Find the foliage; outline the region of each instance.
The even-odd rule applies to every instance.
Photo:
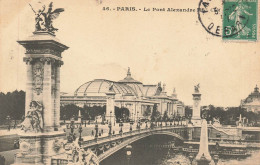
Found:
[[[159,119],[158,118],[160,117],[160,112],[158,111],[157,104],[154,104],[151,116],[151,121],[155,121]]]
[[[21,90],[22,91],[18,91],[16,90],[12,92],[9,92],[5,94],[1,92],[0,95],[0,119],[2,125],[6,120],[6,117],[9,116],[11,117],[11,120],[21,120],[25,113],[25,92]]]
[[[231,107],[227,110],[226,111],[221,107],[214,107],[213,105],[209,105],[209,110],[203,110],[201,114],[203,114],[205,111],[207,114],[207,118],[205,118],[209,121],[213,121],[214,117],[215,118],[219,119],[220,123],[226,125],[235,125],[236,123],[239,119],[240,113],[242,117],[246,117],[247,118],[249,123],[256,123],[260,118],[260,113],[248,112],[244,109],[240,107]]]
[[[168,121],[169,118],[168,115],[167,111],[165,111],[162,119],[164,121]]]
[[[118,122],[121,118],[123,121],[128,121],[129,119],[129,110],[128,109],[124,107],[120,108],[119,107],[115,107],[115,113],[116,119]]]
[[[147,107],[144,111],[143,116],[147,118],[150,117],[151,113],[151,108],[152,107],[148,106]]]
[[[76,105],[72,104],[68,104],[68,105],[61,106],[60,109],[60,119],[67,120],[71,119],[73,116],[76,117],[78,116],[78,111],[82,109],[83,108],[81,108]]]
[[[185,109],[185,117],[188,118],[190,117],[188,116],[192,116],[192,109],[190,107],[186,106]]]

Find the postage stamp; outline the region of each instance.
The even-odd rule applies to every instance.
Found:
[[[223,40],[253,41],[257,41],[257,36],[258,30],[257,32],[258,6],[258,0],[204,0],[200,0],[199,4],[198,13],[198,18],[201,24],[206,31],[211,34],[218,37],[222,37]]]
[[[225,0],[223,4],[223,33],[222,38],[225,40],[257,40],[257,28],[258,4],[257,0]]]

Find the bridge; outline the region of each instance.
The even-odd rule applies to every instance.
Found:
[[[166,135],[171,136],[179,140],[184,141],[189,139],[189,131],[192,131],[192,128],[191,128],[186,125],[173,125],[173,124],[169,122],[167,123],[161,123],[161,125],[155,125],[147,124],[142,127],[130,129],[127,131],[123,132],[122,129],[116,134],[112,134],[99,137],[99,136],[95,137],[91,136],[80,137],[76,139],[74,143],[78,143],[80,144],[80,148],[84,149],[86,151],[88,150],[93,152],[96,156],[99,162],[100,162],[107,158],[119,150],[123,148],[132,143],[149,136],[156,135]],[[69,161],[66,156],[62,155],[58,155],[60,156],[53,157],[52,160],[52,164],[67,164]],[[71,158],[74,155],[70,155]],[[75,160],[71,160],[72,162],[74,161],[75,163]]]

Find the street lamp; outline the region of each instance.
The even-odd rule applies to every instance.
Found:
[[[217,165],[217,164],[219,160],[219,156],[218,155],[214,155],[213,158],[213,159],[215,163],[215,165]]]
[[[110,121],[108,125],[109,129],[109,136],[113,135],[112,134],[112,128],[111,117],[112,111],[110,111]]]
[[[138,118],[139,119],[138,115],[139,117],[139,110],[137,113],[137,119],[139,122]]]
[[[194,159],[194,155],[191,153],[189,154],[189,158],[191,165],[192,165],[193,159]]]
[[[132,120],[130,123],[130,132],[132,132],[132,128],[133,122]]]
[[[9,115],[6,117],[6,119],[8,123],[8,129],[10,132],[10,126],[11,128],[10,121],[11,119]]]
[[[74,133],[74,129],[79,128],[77,127],[79,126],[75,125],[74,121],[75,123],[75,119],[72,117],[70,121],[70,124],[67,124],[67,129],[71,129],[71,133]]]
[[[63,115],[64,125],[66,122],[66,115]]]
[[[74,118],[72,117],[70,121],[72,122],[69,124],[67,124],[67,129],[71,129],[71,132],[69,133],[68,140],[69,143],[73,142],[76,138],[74,131],[74,129],[78,128],[77,125],[74,124]]]
[[[189,124],[192,124],[191,120],[192,116],[193,115],[189,114]]]
[[[80,123],[79,130],[79,140],[78,143],[80,147],[83,141],[81,134],[82,132],[82,125]]]
[[[110,111],[110,124],[111,122],[112,111]]]
[[[119,133],[122,134],[123,132],[122,128],[123,126],[122,119],[120,119],[120,124],[119,122],[120,129]]]
[[[126,152],[127,164],[129,165],[132,153],[131,149],[132,151],[132,146],[131,145],[127,145],[126,148]]]
[[[140,119],[138,119],[138,126],[139,132],[141,127],[140,120]]]
[[[98,126],[97,119],[96,117],[95,129],[96,133],[95,131],[95,137],[97,140],[98,136]]]

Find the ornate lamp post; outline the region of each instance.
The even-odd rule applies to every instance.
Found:
[[[189,114],[189,123],[187,124],[192,124],[191,120],[192,116],[193,115]]]
[[[73,116],[70,121],[70,124],[67,124],[67,129],[71,129],[71,133],[74,133],[74,129],[78,128],[78,125],[75,125],[75,120]]]
[[[214,155],[213,158],[213,159],[215,163],[215,165],[217,165],[217,164],[219,160],[219,156],[218,155]]]
[[[8,123],[8,129],[10,132],[11,124],[10,126],[11,122],[10,124],[11,117],[8,115],[6,118],[6,119]]]
[[[74,129],[78,128],[77,124],[76,126],[74,122],[75,122],[74,117],[73,116],[70,121],[72,123],[68,124],[67,125],[67,129],[71,129],[71,132],[69,133],[68,140],[69,143],[73,142],[76,138],[74,131]]]
[[[83,141],[81,134],[82,132],[82,125],[80,123],[79,130],[79,140],[78,143],[80,147]]]
[[[137,113],[137,121],[139,121],[139,110]]]
[[[138,126],[139,132],[141,128],[140,119],[138,119]]]
[[[132,120],[130,123],[130,132],[132,132],[132,128],[133,122]]]
[[[189,158],[191,165],[192,165],[193,159],[194,159],[194,155],[191,153],[189,154]]]
[[[98,136],[98,125],[97,120],[96,118],[95,129],[95,137],[97,140]]]
[[[131,145],[127,145],[126,148],[126,152],[127,164],[129,165],[130,163],[131,156],[132,152],[131,149],[132,151],[132,146]]]
[[[108,126],[109,128],[109,136],[113,135],[112,134],[112,128],[111,117],[112,111],[110,111],[110,121]]]
[[[120,129],[119,133],[122,134],[123,132],[122,128],[123,126],[122,119],[120,119],[120,124],[119,122]]]
[[[111,122],[112,111],[110,111],[110,124]]]
[[[66,124],[66,115],[63,115],[64,124]]]
[[[177,117],[178,123],[177,125],[179,126],[180,117],[178,113]]]

